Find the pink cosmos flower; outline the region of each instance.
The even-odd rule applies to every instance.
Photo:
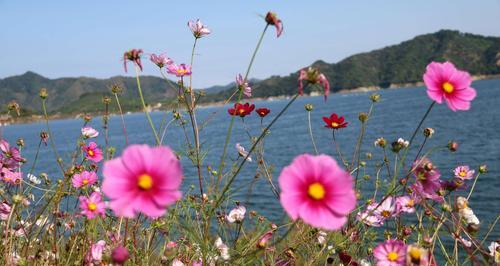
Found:
[[[422,158],[415,161],[412,167],[414,170],[414,174],[417,180],[417,182],[412,187],[415,192],[422,197],[440,201],[440,197],[437,193],[442,187],[439,170],[434,166],[430,160],[426,158]]]
[[[397,240],[388,240],[383,243],[381,243],[373,250],[373,254],[377,262],[376,266],[398,266],[405,265],[406,255],[406,246],[403,241]]]
[[[194,37],[196,38],[200,38],[211,33],[210,29],[209,29],[198,19],[195,21],[190,21],[188,22],[188,26],[192,32]]]
[[[430,98],[440,104],[441,104],[444,98],[449,108],[453,111],[470,109],[470,103],[476,96],[476,90],[470,87],[472,80],[468,72],[459,70],[450,62],[438,63],[440,62],[431,62],[427,67],[423,79],[427,89],[427,93]]]
[[[298,82],[299,80],[299,94],[302,95],[304,86],[303,85],[303,81],[306,81],[312,84],[320,84],[324,89],[324,96],[326,101],[330,91],[330,85],[328,80],[324,74],[320,73],[318,69],[317,68],[309,67],[308,69],[304,69],[300,70],[299,75]]]
[[[94,265],[95,263],[99,263],[103,260],[102,259],[103,252],[106,246],[106,242],[103,240],[101,240],[96,243],[91,245],[91,247],[87,253],[85,257],[85,265]]]
[[[409,196],[401,196],[396,198],[396,212],[399,213],[403,212],[406,213],[414,213],[415,211],[415,199]]]
[[[6,221],[8,218],[11,212],[11,206],[6,202],[1,202],[0,205],[0,220],[2,220]]]
[[[82,146],[82,150],[85,154],[85,156],[87,159],[97,163],[98,162],[100,162],[103,158],[102,151],[97,145],[95,142],[90,142],[88,146],[86,145]]]
[[[313,156],[308,154],[304,154],[296,157],[291,164],[283,169],[279,177],[279,182],[281,190],[280,201],[288,215],[294,220],[300,218],[306,223],[313,226],[327,230],[337,230],[341,228],[347,220],[346,216],[353,210],[356,204],[356,198],[353,186],[353,180],[349,173],[342,169],[333,158],[326,155]]]
[[[99,215],[103,217],[105,216],[105,204],[102,200],[101,194],[98,192],[93,192],[89,197],[81,196],[79,197],[80,205],[79,205],[81,209],[82,209],[81,214],[86,216],[88,219],[92,219]]]
[[[73,187],[78,188],[80,188],[86,186],[90,186],[96,183],[98,178],[96,173],[92,171],[93,172],[87,171],[83,171],[83,172],[79,174],[75,174],[72,178],[72,183]]]
[[[366,210],[358,213],[356,217],[357,220],[369,226],[374,227],[379,227],[383,225],[385,220],[383,217],[374,214],[374,210],[378,203],[373,203],[369,205],[368,205]]]
[[[267,232],[260,237],[257,243],[257,247],[263,249],[267,247],[267,245],[268,241],[272,238],[273,234],[273,232],[275,231],[271,230]]]
[[[113,249],[111,256],[113,262],[118,265],[122,265],[128,260],[130,256],[127,248],[120,245]]]
[[[279,38],[282,33],[283,29],[283,25],[282,21],[278,18],[276,13],[270,11],[266,14],[265,21],[270,25],[271,25],[275,26],[277,34],[277,38],[278,36]]]
[[[192,74],[190,65],[182,64],[178,65],[171,63],[173,64],[168,65],[167,68],[167,73],[175,75],[178,77],[188,76]]]
[[[123,151],[122,156],[106,162],[103,167],[103,174],[104,178],[102,188],[105,195],[111,199],[110,207],[116,215],[126,217],[132,218],[139,212],[144,214],[149,217],[154,218],[164,215],[166,211],[166,207],[174,203],[181,198],[182,194],[179,190],[182,180],[183,175],[181,165],[176,156],[169,147],[164,146],[152,148],[146,145],[131,145]]]
[[[22,180],[23,180],[22,175],[22,173],[17,171],[12,171],[7,168],[1,168],[0,171],[0,178],[6,183],[13,185],[17,185],[21,184]]]
[[[90,138],[94,138],[98,136],[99,134],[99,132],[95,129],[91,127],[83,127],[81,130],[81,132],[82,136],[86,139]]]
[[[244,206],[240,205],[230,211],[228,215],[226,215],[226,220],[230,223],[239,223],[243,221],[246,213],[246,209]]]
[[[150,60],[160,68],[162,68],[171,64],[173,64],[173,60],[164,54],[157,55],[153,53],[153,54],[150,55]]]
[[[240,74],[239,73],[236,77],[236,83],[239,89],[243,91],[243,94],[247,96],[247,97],[251,97],[252,95],[252,89],[249,85],[247,81],[242,78],[244,77]]]
[[[127,61],[131,61],[139,67],[142,72],[142,69],[141,56],[143,52],[143,50],[141,49],[131,49],[133,50],[126,51],[123,56],[125,73],[126,71],[127,73]]]
[[[14,170],[15,168],[19,167],[20,163],[25,161],[26,160],[22,157],[21,157],[19,149],[16,147],[10,147],[9,143],[6,141],[2,139],[0,139],[0,166],[6,167],[10,169],[10,170]]]
[[[454,174],[456,178],[463,180],[468,180],[473,178],[475,171],[470,169],[469,166],[465,166],[459,166],[454,169]]]
[[[375,207],[378,207],[374,210],[374,214],[378,216],[382,217],[382,219],[387,219],[394,216],[396,213],[396,206],[393,197],[387,197],[384,201],[379,204],[377,203]]]

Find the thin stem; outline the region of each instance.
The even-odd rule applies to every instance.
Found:
[[[214,206],[214,210],[219,205],[223,198],[225,194],[229,189],[229,188],[245,164],[248,158],[255,149],[259,143],[264,137],[268,131],[272,126],[284,113],[298,97],[299,95],[300,94],[296,94],[280,112],[263,131],[252,146],[240,164],[237,169],[228,181],[226,185],[224,187]]]
[[[314,136],[312,132],[311,119],[311,112],[309,111],[307,111],[308,115],[308,124],[310,137],[312,142],[315,153],[315,154],[319,154],[317,148],[315,141]]]
[[[476,185],[476,183],[478,179],[481,174],[482,173],[478,173],[475,178],[472,186],[471,189],[468,194],[467,199],[468,201],[471,196],[473,192]]]
[[[139,74],[139,68],[136,64],[135,66],[136,72],[136,83],[137,81],[138,90],[140,98],[143,108],[144,112],[146,116],[150,126],[153,132],[156,142],[157,146],[158,145],[160,144],[160,140],[155,128],[155,127],[148,111],[147,110],[146,104],[144,99],[140,83]]]
[[[55,147],[54,137],[52,134],[51,127],[50,129],[48,114],[46,108],[46,99],[42,99],[42,107],[46,124],[47,129],[49,136],[50,143],[56,157],[56,161],[64,175],[64,167],[62,162],[62,158],[59,155],[56,146]]]
[[[219,166],[217,181],[216,187],[216,191],[217,191],[220,185],[222,179],[225,163],[224,165],[225,158],[227,154],[227,147],[228,147],[231,135],[235,117],[233,116],[232,115],[229,127],[227,132],[223,150]],[[269,24],[266,24],[266,25],[259,39],[255,49],[253,53],[245,75],[244,81],[246,81],[248,77],[257,53],[261,45],[262,41],[264,37]],[[242,94],[243,90],[239,90],[239,93],[237,102],[239,102],[241,99]]]
[[[114,93],[115,97],[119,110],[122,124],[124,136],[125,136],[125,142],[128,147],[128,135],[127,135],[125,122],[122,108],[117,93]]]

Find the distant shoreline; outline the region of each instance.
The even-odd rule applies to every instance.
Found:
[[[377,86],[360,87],[351,89],[343,89],[335,92],[332,94],[344,94],[361,93],[372,92],[382,90],[390,90],[424,86],[424,82],[418,82],[414,83],[391,84],[388,88],[384,88]],[[0,122],[0,126],[19,124],[30,124],[44,121],[43,115],[34,115],[29,117],[24,117],[12,119],[6,123]],[[80,119],[85,114],[55,114],[49,116],[49,120]],[[282,95],[278,96],[251,98],[252,101],[271,101],[287,99],[291,95]],[[473,81],[480,80],[486,80],[500,78],[500,74],[495,74],[491,75],[478,75],[472,76]],[[216,102],[204,103],[197,105],[201,108],[225,106],[226,102],[224,101],[218,101]],[[318,92],[313,92],[308,95],[304,95],[304,97],[313,97],[322,95]],[[141,113],[140,111],[134,111],[132,112],[126,112],[126,114]],[[102,116],[103,114],[99,113],[90,115],[94,116]],[[110,113],[110,116],[121,115],[118,113]],[[155,111],[166,111],[164,110],[152,110]]]

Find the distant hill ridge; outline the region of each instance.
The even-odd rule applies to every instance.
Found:
[[[468,71],[473,75],[500,75],[500,37],[490,37],[448,30],[442,30],[435,33],[422,35],[401,43],[364,53],[357,54],[346,58],[337,63],[330,64],[320,60],[312,64],[323,72],[330,81],[333,92],[343,90],[374,86],[385,88],[395,84],[415,83],[421,81],[425,66],[431,61],[452,61],[457,67]],[[14,99],[24,108],[30,110],[40,110],[39,89],[43,87],[47,88],[50,95],[48,105],[51,112],[72,113],[93,112],[102,109],[101,99],[103,95],[111,95],[109,88],[110,84],[118,84],[124,87],[124,92],[121,97],[126,111],[140,110],[139,102],[134,100],[137,96],[135,78],[119,76],[103,79],[90,78],[86,77],[49,79],[29,71],[22,75],[0,79],[0,104],[4,105]],[[268,97],[294,94],[297,90],[298,71],[286,76],[275,76],[262,80],[256,80],[252,82],[254,97]],[[141,76],[141,83],[147,101],[153,105],[159,102],[167,103],[175,99],[177,90],[172,88],[161,78],[152,76]],[[210,102],[225,100],[233,91],[234,83],[223,86],[215,86],[207,89],[207,94],[201,101]]]

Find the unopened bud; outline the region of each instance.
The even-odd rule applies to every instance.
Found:
[[[432,136],[434,133],[434,129],[430,128],[425,128],[423,132],[424,136],[428,138],[432,137]]]
[[[450,141],[448,144],[448,149],[452,152],[453,152],[457,151],[458,147],[458,143],[454,141]]]
[[[379,95],[381,94],[373,93],[375,94],[371,94],[370,97],[371,101],[373,102],[377,102],[379,101],[381,96]]]
[[[430,171],[434,169],[432,168],[434,168],[432,163],[430,162],[429,162],[424,165],[424,169],[427,171]]]
[[[23,147],[25,145],[24,140],[23,138],[19,138],[16,143],[18,146]]]
[[[111,87],[111,92],[114,94],[120,94],[123,90],[123,89],[120,85],[116,84],[113,84]]]
[[[358,114],[358,119],[363,123],[367,121],[368,119],[368,114],[364,112],[362,112]]]
[[[311,104],[305,104],[305,106],[304,106],[306,111],[310,111],[309,112],[313,110],[313,105]]]
[[[48,97],[48,93],[46,88],[41,88],[39,92],[39,94],[40,98],[45,99]]]
[[[111,103],[111,98],[107,96],[103,96],[102,100],[104,104],[108,105],[109,104]]]
[[[480,165],[479,168],[479,173],[487,173],[488,171],[487,166],[485,165]]]

